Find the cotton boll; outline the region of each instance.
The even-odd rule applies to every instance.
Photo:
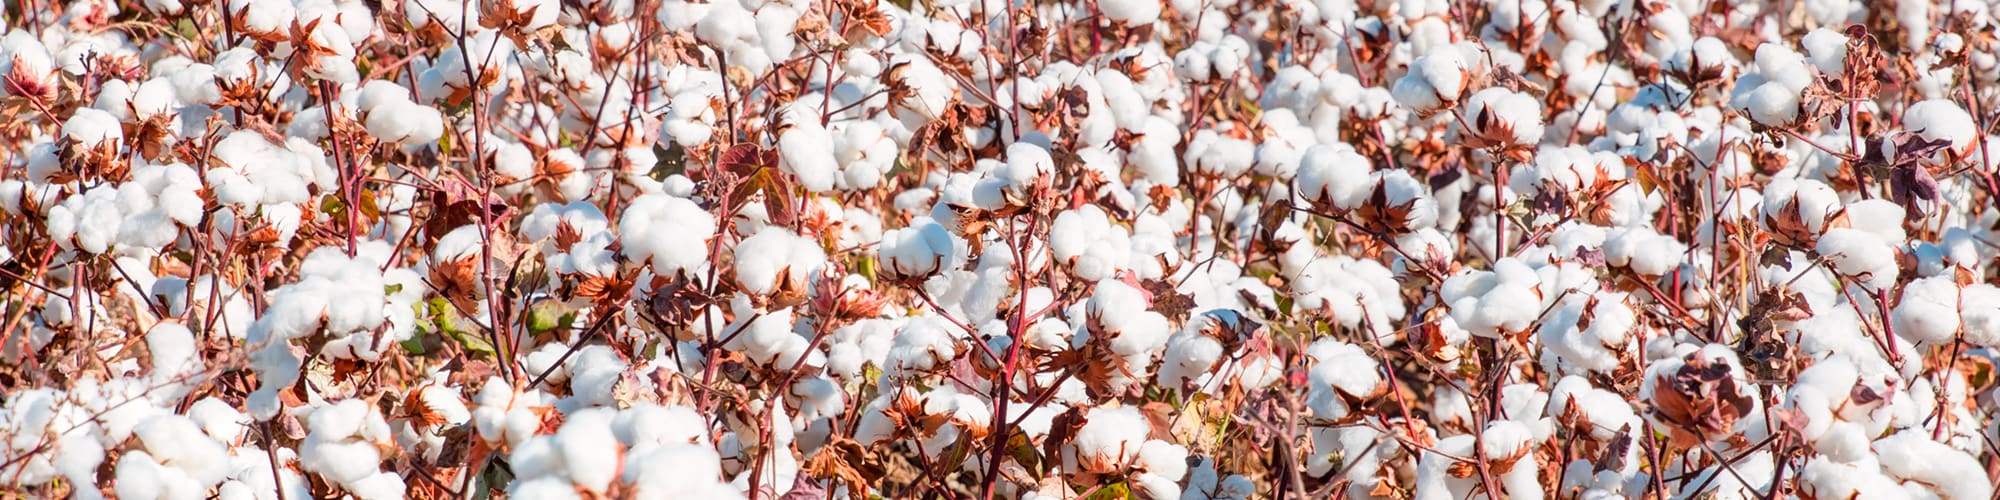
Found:
[[[1336,420],[1345,418],[1351,410],[1346,401],[1350,398],[1368,398],[1384,388],[1378,362],[1357,346],[1330,339],[1321,339],[1308,346],[1307,353],[1315,362],[1308,373],[1310,382],[1307,395],[1307,405],[1318,417]]]
[[[1188,450],[1182,446],[1154,439],[1145,441],[1139,448],[1136,459],[1137,466],[1143,468],[1146,472],[1171,482],[1178,481],[1185,475],[1188,468]]]
[[[1941,497],[1955,499],[1987,498],[1991,496],[1994,486],[1985,479],[1984,469],[1974,457],[1943,444],[1930,440],[1928,432],[1921,429],[1909,429],[1875,441],[1874,447],[1884,471],[1894,477],[1920,482],[1937,488]]]
[[[1050,230],[1048,243],[1051,253],[1058,262],[1068,264],[1077,277],[1087,281],[1101,281],[1126,268],[1130,257],[1130,236],[1123,227],[1113,224],[1102,209],[1094,205],[1085,206],[1058,214]]]
[[[2000,289],[1988,284],[1981,283],[1965,287],[1961,293],[1959,303],[1965,340],[1971,344],[1990,347],[2000,346]]]
[[[1162,10],[1162,6],[1160,0],[1115,0],[1098,4],[1103,15],[1108,19],[1127,26],[1139,26],[1152,24],[1158,20]]]
[[[1420,115],[1427,115],[1457,103],[1472,76],[1458,51],[1447,50],[1434,52],[1418,58],[1411,63],[1410,71],[1395,82],[1391,90],[1397,102],[1415,111]]]
[[[1846,211],[1837,192],[1825,184],[1815,180],[1783,180],[1773,182],[1764,189],[1760,221],[1765,229],[1771,231],[1775,240],[1782,244],[1812,245],[1831,222],[1836,220]]]
[[[408,146],[415,146],[434,143],[441,137],[444,131],[444,124],[442,116],[435,108],[414,103],[407,100],[394,100],[380,105],[369,111],[365,123],[366,128],[370,135],[382,141],[398,143]]]
[[[220,483],[227,474],[227,450],[223,445],[210,439],[187,417],[169,414],[150,418],[135,428],[135,434],[161,465],[180,469],[177,473],[204,489]]]
[[[1509,91],[1500,87],[1491,87],[1474,94],[1465,102],[1464,121],[1471,128],[1468,132],[1486,144],[1497,146],[1532,146],[1540,141],[1544,131],[1541,103],[1528,94]]]
[[[507,493],[509,497],[518,498],[537,498],[555,500],[573,500],[582,498],[571,483],[558,476],[543,476],[535,478],[517,481],[508,486]]]
[[[1623,228],[1607,236],[1603,249],[1606,263],[1614,266],[1627,267],[1645,276],[1661,276],[1670,272],[1684,260],[1687,246],[1671,236],[1658,234],[1646,227]]]
[[[721,499],[742,498],[741,493],[718,480],[722,474],[718,454],[711,447],[692,445],[674,445],[660,447],[628,459],[623,481],[634,485],[637,498],[648,499],[693,498],[712,498]]]
[[[1859,280],[1861,284],[1878,290],[1885,289],[1896,282],[1899,271],[1896,261],[1896,249],[1876,234],[1848,228],[1835,228],[1827,231],[1819,240],[1816,250],[1827,259],[1834,271]]]
[[[1931,99],[1912,104],[1905,109],[1902,117],[1904,128],[1925,139],[1947,141],[1951,150],[1962,153],[1968,150],[1977,136],[1977,128],[1970,114],[1953,101],[1941,99]]]
[[[186,327],[178,323],[163,322],[150,329],[145,336],[148,349],[152,356],[152,362],[155,376],[159,378],[167,378],[187,373],[200,368],[202,360],[198,357],[198,352],[193,335]]]
[[[556,442],[571,477],[578,485],[590,491],[603,492],[617,476],[621,454],[620,445],[610,427],[614,410],[602,408],[594,408],[567,414],[565,423],[555,434]]]
[[[85,148],[93,148],[108,143],[114,144],[123,139],[123,133],[118,119],[109,113],[93,108],[79,108],[62,126],[63,137]]]
[[[1329,203],[1334,208],[1349,209],[1359,206],[1366,198],[1374,184],[1368,180],[1372,166],[1369,160],[1342,144],[1331,145],[1316,145],[1306,150],[1301,159],[1297,179],[1293,185],[1294,192],[1308,201],[1318,203]]]
[[[804,292],[826,261],[826,255],[819,243],[781,228],[768,227],[738,243],[735,249],[735,278],[747,293],[766,295],[783,290]]]
[[[1054,171],[1054,162],[1048,151],[1040,146],[1025,142],[1017,142],[1008,146],[1005,166],[994,173],[1004,180],[1009,194],[1025,201],[1035,193],[1034,187],[1050,182]]]
[[[921,225],[889,231],[883,234],[878,253],[890,277],[897,279],[919,279],[933,275],[945,266],[953,263],[957,258],[957,251],[952,235],[940,225],[927,221]]]
[[[840,168],[831,154],[834,150],[832,134],[820,124],[817,109],[808,109],[797,103],[786,107],[783,113],[785,118],[777,133],[777,147],[780,158],[779,165],[788,173],[793,174],[807,191],[817,193],[829,191],[834,188]]]
[[[1896,334],[1910,341],[1936,345],[1951,342],[1959,331],[1959,286],[1951,276],[1939,276],[1915,280],[1905,287],[1901,298],[1892,313]]]
[[[283,36],[296,19],[296,11],[292,2],[263,0],[228,0],[227,11],[241,24],[239,29],[255,33],[278,36]]]
[[[1801,43],[1808,52],[1811,63],[1822,73],[1828,76],[1838,77],[1843,74],[1847,52],[1848,37],[1842,34],[1826,28],[1819,28],[1808,33],[1801,39]]]
[[[1110,472],[1128,463],[1142,451],[1148,425],[1136,407],[1119,406],[1094,408],[1085,413],[1085,423],[1078,431],[1065,455],[1065,467],[1073,467],[1085,471],[1103,473]]]
[[[957,357],[957,349],[947,328],[955,328],[942,319],[929,316],[914,318],[896,332],[893,344],[889,351],[885,371],[892,375],[920,373],[930,371]]]
[[[330,481],[342,484],[358,482],[367,478],[375,473],[380,462],[379,453],[372,444],[356,440],[347,439],[334,441],[320,440],[308,440],[300,448],[300,465],[305,471],[319,474]]]
[[[634,199],[621,216],[618,226],[625,256],[633,261],[653,263],[655,275],[669,275],[673,272],[692,271],[704,265],[708,259],[708,239],[714,237],[716,232],[716,221],[714,216],[693,202],[686,199],[664,194],[650,194]]]

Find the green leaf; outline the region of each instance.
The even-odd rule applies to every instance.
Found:
[[[858,258],[856,273],[864,277],[871,283],[876,282],[877,264],[875,258],[867,254],[863,254]]]
[[[345,204],[339,197],[329,195],[323,197],[319,207],[319,211],[333,217],[337,218],[345,214]]]
[[[463,330],[459,325],[458,313],[446,300],[440,297],[434,297],[427,301],[431,322],[435,325],[436,329],[460,344],[465,350],[492,355],[497,354],[497,350],[490,342],[476,334]]]
[[[420,328],[419,331],[413,333],[410,338],[399,343],[399,344],[407,353],[415,355],[422,355],[427,353],[424,347],[424,340],[426,335]]]
[[[1084,499],[1087,500],[1122,500],[1134,498],[1131,493],[1129,484],[1124,481],[1101,486]]]
[[[1016,462],[1031,471],[1035,471],[1038,475],[1043,472],[1041,468],[1040,453],[1035,445],[1021,429],[1014,429],[1006,444],[1006,450],[1009,456]]]
[[[553,301],[542,301],[531,306],[528,312],[527,326],[530,333],[538,334],[554,330],[569,325],[565,320],[573,317],[561,309],[559,304]]]

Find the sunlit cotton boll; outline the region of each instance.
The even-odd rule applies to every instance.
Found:
[[[714,216],[690,200],[665,194],[649,194],[633,200],[621,216],[618,226],[624,256],[634,261],[652,263],[655,274],[664,276],[679,272],[696,270],[706,263],[709,255],[708,240],[716,235],[716,221]]]
[[[763,295],[773,293],[783,289],[803,292],[827,261],[825,252],[816,241],[782,228],[767,227],[754,235],[739,242],[735,248],[735,278],[747,293]]]

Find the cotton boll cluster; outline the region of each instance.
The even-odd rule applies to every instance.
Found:
[[[244,343],[251,348],[252,367],[262,375],[262,382],[252,397],[251,411],[261,419],[270,419],[282,410],[276,393],[296,381],[303,348],[292,341],[306,339],[321,345],[317,356],[374,362],[415,333],[414,305],[421,297],[422,280],[407,268],[383,269],[390,248],[386,242],[370,241],[360,255],[351,257],[333,248],[322,248],[307,257],[301,268],[301,280],[271,291],[269,306],[248,330]]]
[[[825,252],[816,241],[778,227],[767,227],[736,244],[735,280],[746,292],[757,295],[793,293],[806,293],[826,261]]]
[[[308,435],[299,448],[301,468],[337,485],[359,498],[396,498],[405,494],[406,486],[402,478],[393,472],[378,469],[381,458],[380,448],[392,441],[390,428],[379,413],[365,401],[350,399],[312,409],[307,419]]]
[[[709,254],[706,240],[716,235],[716,221],[713,215],[688,199],[665,194],[651,194],[634,200],[619,219],[619,233],[623,256],[631,261],[652,264],[655,275],[665,276],[673,273],[699,270],[707,261]]]
[[[1057,216],[1050,231],[1049,248],[1056,260],[1069,266],[1078,278],[1090,281],[1098,281],[1110,278],[1126,267],[1126,262],[1132,255],[1130,248],[1130,236],[1124,227],[1115,225],[1104,211],[1096,205],[1087,205],[1075,210],[1065,211]]]
[[[1146,292],[1135,288],[1119,280],[1107,280],[1098,282],[1095,292],[1085,304],[1084,318],[1073,318],[1072,322],[1087,325],[1078,332],[1080,337],[1087,337],[1086,342],[1100,342],[1108,348],[1109,354],[1120,358],[1122,369],[1110,377],[1109,386],[1116,391],[1138,380],[1128,374],[1145,373],[1152,364],[1155,356],[1164,346],[1170,334],[1168,320],[1161,314],[1148,310]]]
[[[444,132],[443,118],[435,108],[418,104],[412,101],[406,89],[394,83],[374,79],[363,86],[358,111],[370,135],[381,141],[413,146],[434,143]]]
[[[1735,82],[1734,91],[1729,100],[1730,107],[1745,113],[1758,124],[1770,127],[1780,127],[1796,121],[1800,115],[1801,94],[1811,84],[1814,73],[1804,57],[1797,52],[1781,44],[1766,43],[1756,48],[1754,58],[1755,71],[1747,72]]]

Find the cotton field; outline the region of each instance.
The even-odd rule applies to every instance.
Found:
[[[2000,18],[1987,0],[17,0],[0,15],[0,476],[0,498],[274,500],[317,498],[970,499],[1993,499],[2000,472]]]

